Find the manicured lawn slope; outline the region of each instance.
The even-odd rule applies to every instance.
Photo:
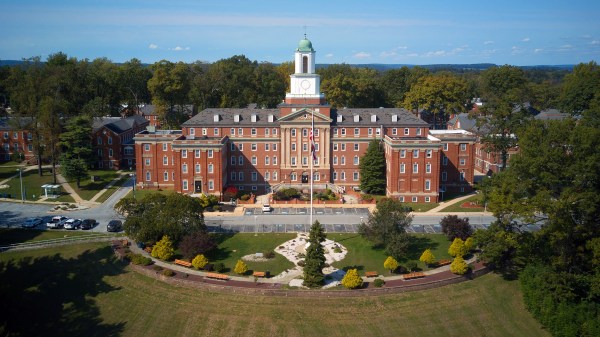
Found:
[[[0,328],[24,335],[43,330],[45,336],[72,335],[115,336],[402,336],[548,336],[525,310],[517,281],[504,281],[500,276],[491,274],[468,282],[425,291],[372,297],[338,298],[309,298],[250,296],[233,293],[227,294],[177,287],[133,272],[112,258],[112,252],[103,244],[88,244],[23,252],[5,252],[0,254],[1,276],[5,285],[1,290],[3,299],[16,307],[0,316]],[[18,260],[27,256],[29,260]]]

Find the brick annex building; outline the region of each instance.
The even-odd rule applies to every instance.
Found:
[[[314,136],[317,159],[314,163],[314,186],[316,190],[328,187],[337,191],[357,189],[360,184],[359,163],[372,139],[380,140],[384,146],[387,165],[387,195],[397,197],[404,202],[438,202],[440,193],[466,191],[472,187],[474,172],[474,135],[464,130],[430,130],[430,125],[405,109],[396,108],[332,109],[320,91],[320,77],[315,72],[315,51],[306,37],[300,41],[295,53],[295,73],[290,76],[291,88],[277,109],[206,109],[182,124],[182,130],[161,130],[151,127],[135,135],[135,145],[137,188],[170,189],[187,194],[204,193],[219,195],[229,186],[235,186],[240,190],[264,193],[282,186],[309,189],[311,150],[309,138],[311,123],[314,117]]]

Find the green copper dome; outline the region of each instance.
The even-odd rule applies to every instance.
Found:
[[[304,52],[314,52],[311,41],[309,40],[305,37],[304,39],[300,40],[297,50],[297,51]]]

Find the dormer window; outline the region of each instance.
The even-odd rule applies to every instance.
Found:
[[[241,119],[239,114],[235,114],[237,115],[234,115],[234,122],[240,122],[240,118]]]
[[[343,120],[343,116],[341,115],[337,115],[337,122],[342,122]]]
[[[215,122],[219,122],[220,118],[219,114],[214,114],[213,117],[213,121]]]
[[[394,115],[390,116],[392,117],[392,122],[397,122],[398,120],[398,115]]]
[[[377,116],[375,115],[371,115],[371,122],[376,122],[377,120]]]
[[[270,123],[274,122],[274,115],[270,114],[268,116],[268,122]]]
[[[255,123],[256,121],[257,123],[257,116],[256,114],[252,114],[251,117],[251,122]]]
[[[360,121],[360,117],[361,116],[357,115],[352,116],[354,117],[354,122],[359,122]]]

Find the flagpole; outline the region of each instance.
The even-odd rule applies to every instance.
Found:
[[[316,148],[315,150],[314,143],[314,109],[311,109],[311,129],[310,133],[311,137],[310,142],[311,140],[310,148],[311,146],[310,163],[311,161],[310,170],[310,226],[312,226],[313,222],[313,181],[314,175],[313,171],[314,167],[314,159]]]

